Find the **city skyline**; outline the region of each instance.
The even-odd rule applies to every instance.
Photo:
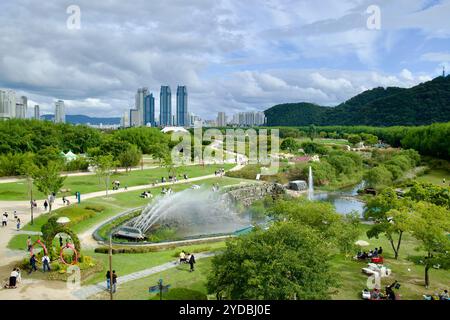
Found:
[[[260,111],[279,103],[304,101],[331,106],[336,105],[365,90],[379,86],[409,87],[441,74],[443,65],[449,69],[450,58],[448,13],[450,8],[450,1],[412,0],[406,2],[378,1],[382,22],[378,30],[367,29],[369,1],[325,1],[318,3],[302,1],[257,2],[252,0],[245,3],[231,0],[205,2],[167,3],[137,1],[130,12],[119,0],[102,4],[81,0],[77,3],[81,11],[81,27],[77,30],[68,29],[66,23],[68,17],[65,4],[36,3],[21,0],[0,2],[0,87],[14,89],[19,96],[27,96],[31,106],[39,103],[42,115],[53,110],[53,101],[61,99],[65,100],[67,112],[94,115],[120,116],[133,105],[133,95],[138,87],[144,85],[156,93],[161,82],[175,88],[179,82],[189,87],[189,109],[203,118],[214,118],[221,109],[231,113],[250,111]],[[15,24],[16,12],[21,12],[21,25]],[[183,16],[183,12],[195,12],[194,18]],[[155,106],[159,106],[159,96],[155,94]],[[173,16],[182,16],[174,22]],[[116,43],[123,43],[118,49]]]

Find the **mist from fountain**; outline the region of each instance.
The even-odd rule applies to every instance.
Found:
[[[308,199],[311,200],[313,199],[314,190],[313,181],[313,175],[312,168],[313,167],[309,166],[308,184]]]
[[[158,197],[144,208],[141,214],[129,223],[129,225],[139,228],[142,232],[146,233],[154,227],[158,225],[175,225],[176,229],[185,235],[193,236],[196,235],[230,233],[244,227],[249,226],[249,221],[243,218],[239,217],[227,195],[219,192],[214,192],[207,188],[200,189],[187,189],[183,191],[168,195]]]

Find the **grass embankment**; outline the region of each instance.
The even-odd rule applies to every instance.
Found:
[[[168,173],[167,168],[152,168],[154,169],[137,170],[126,172],[120,172],[113,174],[110,178],[111,183],[115,180],[120,181],[122,187],[129,186],[127,187],[142,185],[153,184],[156,180],[160,181],[163,176],[167,179]],[[94,175],[74,176],[66,177],[63,187],[60,189],[71,190],[66,194],[60,194],[57,196],[68,195],[74,195],[76,191],[80,192],[82,198],[83,194],[105,190],[105,185],[104,180]],[[29,200],[29,196],[28,185],[26,181],[19,181],[12,183],[6,183],[0,184],[0,200],[5,200],[9,201],[18,200]],[[180,181],[184,173],[190,178],[214,174],[214,171],[222,167],[227,170],[233,167],[233,164],[211,164],[203,166],[193,166],[175,167],[177,175],[181,175]],[[35,199],[45,199],[44,195],[34,188],[33,193]]]

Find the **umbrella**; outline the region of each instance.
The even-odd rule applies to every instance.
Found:
[[[369,243],[367,241],[361,240],[359,240],[355,242],[355,245],[362,246],[360,247],[369,246]]]
[[[56,222],[60,224],[65,224],[71,221],[70,220],[70,219],[66,217],[59,217]]]

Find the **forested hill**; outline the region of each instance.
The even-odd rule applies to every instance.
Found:
[[[268,126],[301,126],[313,124],[318,125],[359,125],[382,126],[407,125],[424,125],[439,122],[450,122],[450,76],[444,77],[442,76],[408,89],[391,87],[387,88],[376,88],[362,93],[335,107],[326,107],[308,103],[292,103],[276,105],[265,111]]]

